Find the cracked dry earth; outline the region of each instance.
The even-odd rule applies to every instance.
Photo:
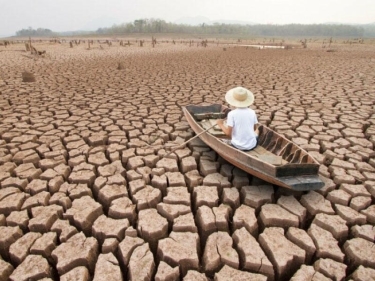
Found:
[[[45,58],[34,59],[22,52],[23,44],[12,45],[0,53],[0,280],[187,280],[375,280],[375,88],[375,45],[339,45],[336,52],[327,52],[321,48],[286,50],[263,50],[229,47],[225,51],[219,46],[201,47],[167,43],[142,47],[105,46],[102,51],[95,43],[90,51],[81,45],[70,48],[68,43],[60,45],[37,43],[36,48],[48,50]],[[183,116],[181,106],[200,103],[224,102],[224,93],[238,84],[255,92],[255,109],[261,122],[281,133],[310,152],[321,164],[320,173],[326,184],[321,190],[306,192],[295,192],[274,186],[248,175],[222,160],[218,155],[197,138],[166,158],[162,158],[170,146],[182,143],[194,135]],[[35,74],[36,82],[23,83],[21,73],[26,70]],[[118,62],[123,62],[125,69],[117,70]]]

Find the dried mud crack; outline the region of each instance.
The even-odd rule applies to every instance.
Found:
[[[338,45],[338,52],[330,53],[312,44],[310,49],[274,50],[260,50],[241,47],[210,45],[204,48],[189,44],[160,42],[153,48],[146,44],[141,48],[134,45],[126,47],[113,44],[101,48],[93,40],[89,51],[82,44],[70,49],[69,44],[35,43],[36,48],[46,50],[46,56],[31,60],[18,51],[23,44],[11,44],[0,55],[0,149],[0,280],[282,280],[375,280],[375,71],[373,67],[375,45]],[[308,192],[298,192],[278,187],[247,174],[223,160],[198,138],[165,157],[169,150],[194,136],[183,115],[181,107],[189,104],[208,103],[224,103],[224,92],[239,84],[254,91],[256,111],[259,121],[292,140],[313,155],[321,164],[319,172],[326,185],[322,189]],[[23,72],[33,73],[33,79],[22,80]]]

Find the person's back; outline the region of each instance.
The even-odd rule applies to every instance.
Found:
[[[249,108],[237,108],[228,113],[227,126],[232,127],[231,144],[235,147],[241,150],[250,150],[254,148],[257,144],[257,138],[256,140],[257,135],[254,130],[254,127],[258,122],[255,111]]]
[[[227,120],[227,126],[225,126],[222,119],[217,121],[217,123],[224,133],[230,137],[231,137],[231,145],[241,150],[250,150],[254,148],[257,144],[257,139],[259,133],[257,127],[258,122],[255,111],[247,107],[253,103],[254,99],[253,93],[246,89],[242,87],[237,87],[232,89],[227,92],[225,98],[228,103],[236,108],[228,113]]]

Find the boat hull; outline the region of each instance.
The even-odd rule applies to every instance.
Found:
[[[218,153],[221,157],[233,165],[250,174],[270,183],[283,187],[301,191],[314,190],[324,187],[324,183],[317,173],[319,164],[292,164],[287,170],[289,171],[286,176],[277,176],[277,170],[284,167],[276,167],[251,156],[246,153],[226,144],[226,143],[207,132],[203,134],[204,129],[196,121],[188,109],[190,107],[185,107],[183,110],[186,118],[191,128],[197,134],[202,133],[199,137],[205,143]],[[296,173],[292,173],[294,169]],[[304,174],[300,174],[302,170]],[[301,167],[299,171],[299,166]]]

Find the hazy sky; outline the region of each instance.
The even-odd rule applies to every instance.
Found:
[[[0,35],[13,35],[16,31],[30,26],[34,28],[48,28],[54,31],[67,31],[87,29],[96,29],[100,27],[106,27],[125,22],[130,22],[140,18],[158,18],[173,22],[181,18],[201,16],[214,20],[238,20],[259,23],[283,24],[290,23],[325,23],[330,22],[353,23],[370,23],[375,22],[375,0],[225,0],[106,0],[0,0]]]

